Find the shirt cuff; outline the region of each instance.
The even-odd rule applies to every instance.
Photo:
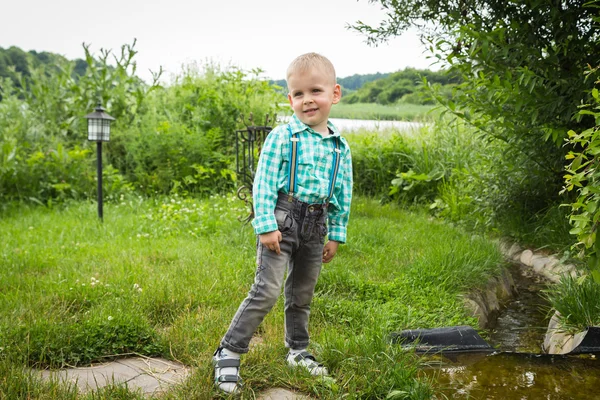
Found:
[[[272,215],[266,215],[258,216],[252,221],[252,225],[256,234],[261,234],[276,231],[278,228],[277,222],[274,214]]]
[[[346,227],[342,226],[336,226],[334,225],[330,227],[328,235],[328,240],[332,240],[335,241],[342,243],[342,244],[346,242]]]

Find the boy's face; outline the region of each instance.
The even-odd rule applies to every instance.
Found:
[[[341,96],[341,90],[340,85],[335,83],[332,77],[316,66],[303,71],[295,72],[290,75],[287,82],[289,90],[288,99],[296,116],[304,123],[319,133],[328,133],[327,124],[332,104],[339,103]]]

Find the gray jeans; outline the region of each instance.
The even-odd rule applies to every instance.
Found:
[[[285,346],[292,349],[306,348],[309,343],[308,323],[311,303],[318,278],[321,270],[324,239],[327,233],[326,222],[327,215],[326,204],[308,204],[294,199],[290,202],[287,195],[280,194],[275,211],[278,227],[284,239],[280,243],[281,254],[279,255],[265,247],[257,239],[257,268],[254,282],[247,296],[238,309],[220,346],[239,353],[247,353],[249,342],[262,320],[275,304],[280,294],[286,268],[288,272],[284,287],[285,301]]]

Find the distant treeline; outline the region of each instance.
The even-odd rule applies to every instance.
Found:
[[[392,73],[378,73],[372,74],[355,74],[351,76],[342,78],[337,77],[337,82],[341,85],[343,89],[347,90],[354,91],[362,87],[366,83],[388,77]],[[287,84],[285,79],[277,80],[269,82],[283,88],[282,92],[287,93]]]
[[[357,103],[376,103],[386,105],[402,102],[416,104],[433,104],[434,102],[423,88],[423,79],[432,84],[437,84],[447,88],[448,93],[452,86],[462,81],[459,75],[450,73],[444,70],[436,71],[408,68],[394,73],[381,73],[361,75],[357,74],[336,80],[342,87],[343,95],[342,102],[350,104]],[[270,83],[282,87],[281,93],[287,93],[286,80],[277,80]]]
[[[462,81],[459,75],[443,70],[438,71],[424,70],[420,70],[412,68],[408,68],[391,74],[381,79],[367,82],[355,92],[343,97],[343,103],[376,103],[386,105],[395,104],[399,102],[418,104],[433,104],[434,102],[424,89],[423,84],[425,78],[428,83],[437,84],[447,89],[446,92],[450,92],[450,88],[454,85]]]
[[[16,87],[21,87],[21,79],[30,79],[32,68],[36,68],[45,65],[55,68],[62,62],[66,61],[65,57],[54,53],[46,52],[37,52],[33,50],[27,52],[15,46],[5,49],[0,46],[0,78],[9,78]],[[73,74],[80,76],[84,74],[87,66],[86,62],[81,59],[76,59]]]

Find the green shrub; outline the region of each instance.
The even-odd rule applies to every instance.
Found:
[[[399,134],[393,134],[389,137],[382,137],[376,134],[368,134],[355,134],[347,136],[352,152],[354,179],[354,191],[360,194],[388,198],[390,185],[395,176],[396,171],[401,171],[408,167],[410,148],[403,136]]]
[[[124,46],[114,58],[112,52],[103,50],[95,57],[84,44],[87,67],[84,76],[73,74],[74,63],[61,59],[55,67],[31,67],[29,77],[17,87],[8,78],[1,81],[2,99],[0,106],[0,197],[2,204],[12,200],[33,201],[42,204],[95,197],[96,178],[95,145],[87,141],[85,115],[92,111],[99,99],[115,120],[111,128],[111,142],[104,144],[103,158],[106,198],[110,201],[135,191],[146,195],[175,193],[205,195],[229,192],[235,185],[235,130],[242,126],[240,116],[254,114],[254,124],[263,124],[267,113],[274,114],[278,109],[276,91],[265,81],[260,79],[258,70],[247,72],[234,68],[223,70],[214,65],[205,65],[202,70],[188,68],[169,85],[161,88],[157,84],[160,72],[154,75],[155,81],[149,86],[135,76],[135,44]]]

